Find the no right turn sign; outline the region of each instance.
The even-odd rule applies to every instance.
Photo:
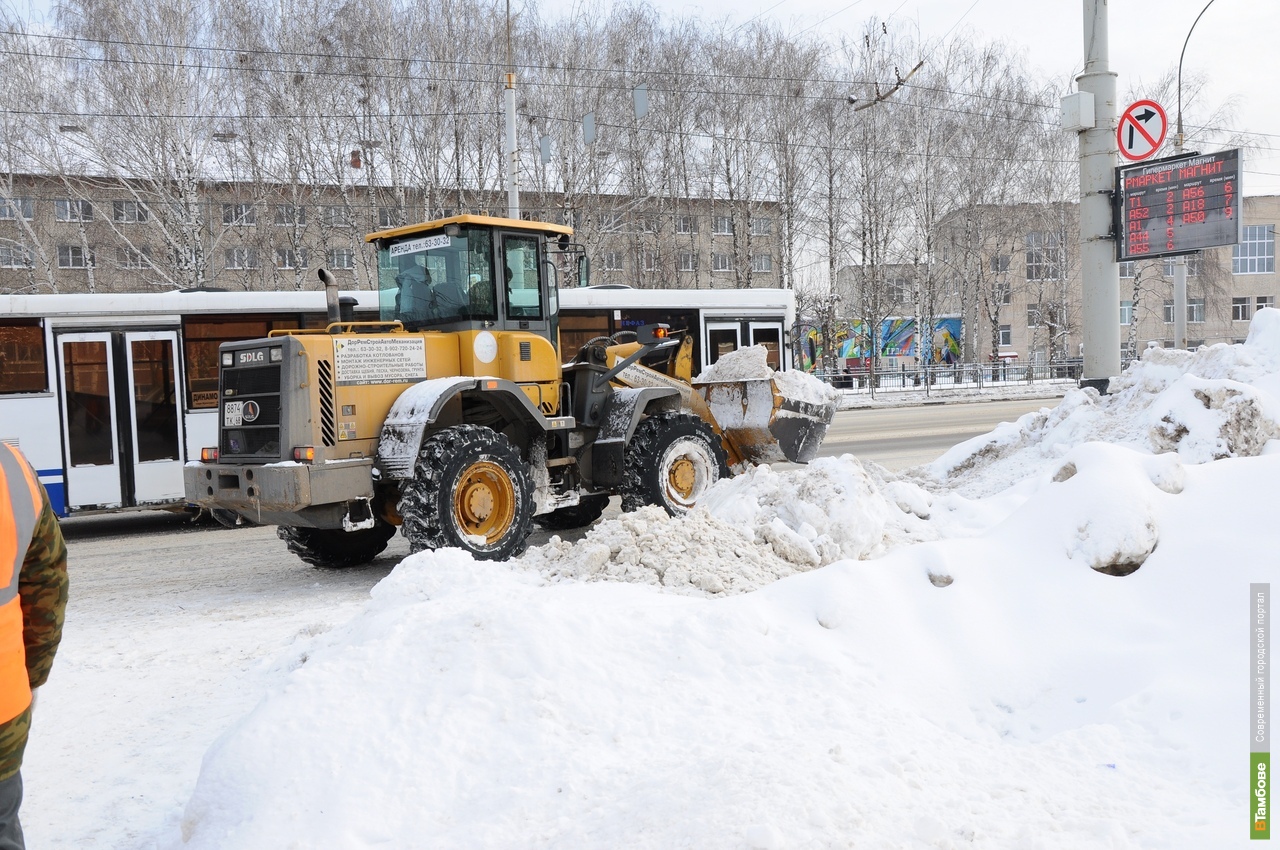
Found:
[[[1143,99],[1126,108],[1120,118],[1117,128],[1117,143],[1120,154],[1128,160],[1137,161],[1147,159],[1156,153],[1167,134],[1168,124],[1166,113],[1160,105],[1152,100]]]

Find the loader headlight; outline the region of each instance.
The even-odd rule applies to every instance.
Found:
[[[271,362],[280,362],[282,359],[283,349],[279,347],[270,348],[269,358]]]
[[[223,352],[221,358],[222,366],[229,367],[233,365],[233,354],[230,352]]]

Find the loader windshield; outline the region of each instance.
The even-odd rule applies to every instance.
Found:
[[[496,320],[496,305],[491,232],[485,228],[456,227],[457,236],[448,234],[414,235],[390,241],[378,248],[380,303],[380,317],[386,321],[399,320],[411,329],[476,320]]]

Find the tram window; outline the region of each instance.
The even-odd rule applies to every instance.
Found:
[[[114,457],[114,442],[111,418],[110,381],[106,343],[99,341],[76,341],[64,343],[64,384],[69,455],[72,466],[95,466],[112,464]]]
[[[607,337],[610,333],[610,323],[604,310],[589,315],[575,314],[562,314],[560,321],[560,337],[562,354],[566,360],[573,360],[582,346],[592,339],[599,337]]]
[[[218,348],[222,343],[266,337],[271,330],[285,330],[306,327],[323,327],[322,314],[289,314],[277,316],[222,315],[191,317],[184,320],[183,330],[185,369],[189,409],[207,409],[218,405]]]
[[[34,393],[47,392],[48,388],[44,334],[39,320],[10,320],[0,324],[0,361],[4,366],[0,371],[0,394],[17,393]]]
[[[173,460],[179,458],[177,400],[174,392],[175,386],[171,343],[167,340],[134,340],[131,344],[131,351],[138,450],[137,461]]]

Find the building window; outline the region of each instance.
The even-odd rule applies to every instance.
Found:
[[[350,227],[352,223],[349,211],[345,206],[328,205],[323,207],[321,212],[322,222],[326,227]]]
[[[1131,325],[1133,322],[1133,316],[1134,310],[1132,301],[1120,301],[1120,324],[1123,326]]]
[[[653,272],[657,270],[657,254],[653,251],[646,250],[640,252],[640,264],[643,271],[648,272]]]
[[[1118,264],[1119,268],[1119,277],[1123,279],[1131,279],[1135,277],[1135,261],[1123,261]]]
[[[753,217],[751,221],[751,236],[767,236],[772,234],[772,219],[768,217]]]
[[[55,203],[55,220],[61,222],[88,222],[93,220],[93,209],[91,204],[88,200],[58,199]]]
[[[684,215],[675,217],[675,232],[681,234],[691,234],[696,232],[696,223],[694,217],[689,215]]]
[[[903,278],[894,278],[887,281],[886,286],[886,292],[889,302],[899,304],[910,302],[910,285],[909,281]]]
[[[117,223],[141,223],[149,220],[149,211],[144,203],[134,200],[114,200],[112,204],[113,210],[113,221]]]
[[[1165,300],[1163,303],[1163,320],[1165,324],[1173,324],[1175,315],[1174,310],[1174,302],[1171,300]]]
[[[1003,273],[1009,270],[1011,259],[1011,255],[993,255],[990,259],[990,270],[994,273]]]
[[[87,251],[81,246],[58,246],[58,268],[71,269],[89,268],[94,265],[93,251]]]
[[[275,258],[276,268],[282,270],[307,268],[307,258],[305,249],[296,249],[289,247],[277,247],[275,251]]]
[[[1250,305],[1250,299],[1247,297],[1232,297],[1232,321],[1245,321],[1249,320],[1251,316]]]
[[[133,247],[127,246],[119,246],[116,250],[116,264],[123,269],[146,269],[152,266],[150,248],[146,246]]]
[[[1267,308],[1274,308],[1275,304],[1275,296],[1256,296],[1256,310],[1261,310]]]
[[[306,226],[306,214],[305,207],[291,204],[276,204],[274,211],[274,223],[278,226]]]
[[[622,214],[617,212],[601,214],[599,218],[599,228],[600,232],[619,232],[622,228]]]
[[[1064,239],[1060,233],[1044,232],[1031,232],[1026,235],[1025,261],[1026,265],[1026,277],[1028,281],[1059,280],[1063,279],[1065,263]]]
[[[0,220],[32,220],[34,211],[34,204],[32,198],[5,198],[0,200]]]
[[[1233,264],[1232,271],[1236,274],[1275,273],[1275,252],[1274,225],[1247,225],[1242,228],[1242,240],[1233,249]]]
[[[1205,302],[1204,298],[1189,298],[1187,305],[1187,321],[1191,323],[1203,323],[1205,314]]]
[[[752,256],[752,269],[753,273],[771,273],[773,269],[771,254],[756,254]]]
[[[247,269],[255,269],[259,267],[256,247],[236,247],[224,249],[224,263],[226,268],[234,270]]]
[[[379,207],[378,212],[378,227],[381,229],[388,229],[399,226],[401,222],[401,217],[397,209],[389,207]]]
[[[330,268],[335,269],[350,269],[354,268],[354,253],[353,249],[345,248],[339,249],[331,249],[328,253],[328,263]]]
[[[1187,273],[1188,277],[1200,275],[1201,259],[1201,254],[1186,255]],[[1163,260],[1163,269],[1165,277],[1171,278],[1175,275],[1176,262],[1177,258],[1173,257],[1168,257]]]
[[[729,272],[733,270],[732,254],[724,253],[712,253],[712,272]]]
[[[653,216],[642,216],[637,219],[637,230],[642,233],[654,234],[659,232],[659,222],[657,218]]]
[[[1028,327],[1039,327],[1042,323],[1042,312],[1041,305],[1037,304],[1028,304],[1026,310],[1027,323]]]
[[[691,272],[696,271],[696,254],[689,252],[681,252],[679,255],[679,271],[686,272]]]
[[[715,216],[713,219],[713,235],[731,235],[733,232],[732,216]]]
[[[997,302],[1002,305],[1007,305],[1011,303],[1011,284],[1007,282],[998,282],[995,287],[995,293]]]
[[[603,270],[608,271],[623,271],[623,265],[622,254],[618,251],[607,251],[603,253],[602,262]]]
[[[29,249],[22,245],[0,245],[0,268],[28,268],[31,264],[31,254]]]
[[[223,203],[222,208],[222,222],[224,226],[249,226],[256,225],[256,210],[252,203]]]
[[[999,346],[1012,346],[1012,334],[1011,325],[1006,324],[999,326]]]

